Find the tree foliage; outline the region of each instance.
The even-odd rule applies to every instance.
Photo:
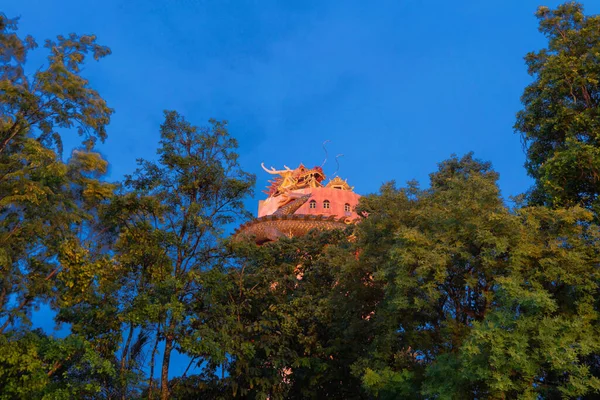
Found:
[[[0,336],[0,399],[42,398],[47,399],[102,398],[102,381],[113,374],[112,365],[95,351],[89,342],[76,335],[71,335],[64,339],[52,339],[38,329],[30,332],[15,332],[5,336]]]
[[[78,336],[56,339],[37,332],[27,332],[29,317],[39,304],[44,303],[57,310],[64,304],[81,301],[77,296],[97,279],[109,257],[99,252],[94,239],[94,226],[97,222],[97,207],[112,195],[113,186],[98,179],[107,171],[108,163],[90,148],[95,138],[104,139],[106,125],[112,111],[79,73],[86,53],[92,51],[97,59],[108,53],[108,49],[95,44],[95,37],[73,35],[46,42],[49,65],[31,75],[27,74],[25,62],[29,51],[37,46],[31,36],[22,39],[16,34],[17,22],[0,14],[0,334],[3,358],[0,374],[6,380],[0,385],[4,398],[42,397],[67,398],[100,391],[99,382],[93,380],[94,373],[110,374],[110,369],[99,356],[93,343]],[[86,147],[72,152],[66,163],[61,160],[62,143],[57,128],[66,133],[75,124],[86,139]]]
[[[536,207],[510,210],[503,205],[495,181],[497,177],[488,164],[476,162],[469,155],[461,160],[451,159],[441,164],[439,172],[431,175],[431,188],[422,191],[414,186],[399,190],[387,186],[381,197],[369,197],[363,204],[370,217],[358,226],[367,233],[366,239],[377,236],[383,222],[385,231],[392,229],[391,235],[383,239],[388,243],[363,246],[365,257],[373,257],[379,268],[374,275],[385,284],[386,295],[380,306],[380,320],[376,312],[373,323],[381,323],[373,354],[364,365],[364,383],[375,393],[393,398],[408,393],[445,398],[501,398],[521,396],[528,398],[590,395],[600,390],[598,378],[591,372],[588,358],[598,350],[597,329],[598,312],[593,293],[597,292],[598,226],[591,224],[592,214],[582,209],[558,210]]]
[[[129,327],[123,351],[127,353],[134,333],[150,330],[155,344],[165,343],[161,366],[161,399],[169,397],[169,370],[172,350],[190,355],[197,362],[224,360],[226,355],[215,343],[217,333],[212,330],[209,323],[220,318],[214,292],[219,290],[219,271],[225,258],[221,241],[226,226],[245,214],[242,201],[252,190],[254,177],[240,169],[235,151],[237,143],[228,133],[224,122],[212,121],[209,127],[200,128],[190,125],[178,112],[165,112],[165,120],[161,127],[161,138],[158,162],[139,160],[140,168],[132,175],[126,178],[119,193],[103,211],[103,221],[116,232],[115,257],[121,288],[115,292],[118,315],[115,319]],[[152,350],[150,368],[154,369],[156,352]],[[150,397],[154,387],[151,381]]]
[[[554,210],[543,207],[507,208],[502,201],[492,167],[469,156],[445,160],[431,177],[429,189],[421,189],[414,182],[399,190],[392,183],[383,186],[380,194],[363,197],[358,212],[367,216],[352,232],[316,234],[255,249],[239,249],[242,267],[233,271],[242,286],[236,304],[242,330],[230,369],[231,384],[251,398],[514,398],[542,398],[594,396],[600,389],[595,359],[598,349],[597,269],[599,249],[598,227],[592,223],[592,214],[584,209]]]
[[[92,143],[94,137],[104,138],[106,125],[111,111],[98,95],[78,73],[85,54],[91,50],[97,59],[107,53],[109,49],[96,45],[94,37],[70,35],[68,39],[59,37],[57,42],[48,41],[46,46],[50,52],[48,68],[37,71],[32,77],[25,73],[26,54],[37,45],[31,37],[21,39],[16,35],[17,22],[0,15],[0,172],[0,264],[2,271],[0,301],[0,332],[24,318],[36,300],[56,300],[56,278],[61,271],[68,271],[62,284],[73,287],[78,274],[94,275],[94,267],[82,259],[95,257],[85,243],[94,219],[94,209],[112,193],[112,186],[97,179],[107,170],[107,164],[98,154],[86,149],[73,151],[67,163],[62,162],[56,151],[61,151],[61,140],[55,128],[69,128],[77,123],[80,133],[88,132],[87,142]]]
[[[96,37],[92,35],[79,36],[74,34],[66,36],[59,35],[56,40],[46,40],[44,46],[48,51],[47,61],[48,65],[39,69],[31,75],[27,73],[26,62],[28,53],[39,45],[30,35],[22,39],[16,34],[18,19],[8,19],[4,14],[0,15],[0,154],[5,153],[8,145],[19,138],[30,137],[45,145],[56,145],[60,152],[62,142],[58,129],[76,127],[79,134],[85,137],[87,146],[91,147],[97,139],[104,140],[106,136],[106,128],[112,111],[96,91],[90,87],[88,81],[79,74],[88,52],[97,60],[111,53],[109,49],[96,43]]]
[[[571,2],[558,6],[554,11],[545,6],[538,9],[539,29],[548,39],[548,47],[528,54],[525,58],[530,73],[535,80],[526,88],[522,97],[524,108],[518,113],[515,128],[521,134],[527,150],[526,169],[537,182],[530,198],[534,203],[560,207],[579,205],[589,208],[597,208],[600,189],[600,80],[600,16],[585,16],[582,4]]]
[[[368,271],[362,270],[356,259],[355,246],[348,240],[351,231],[315,232],[304,237],[281,241],[262,247],[237,245],[240,266],[229,272],[233,282],[230,295],[232,312],[236,322],[230,353],[232,358],[229,368],[229,378],[233,393],[250,398],[348,398],[365,398],[360,389],[361,383],[349,368],[365,352],[371,330],[369,318],[380,296],[380,291],[372,282]]]

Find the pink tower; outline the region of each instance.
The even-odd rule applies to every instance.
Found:
[[[305,234],[312,229],[340,229],[353,222],[358,218],[355,209],[359,201],[360,197],[346,181],[336,176],[324,185],[325,176],[321,167],[307,168],[301,164],[293,170],[286,166],[283,170],[268,169],[262,164],[263,169],[274,177],[266,191],[267,199],[259,201],[258,214],[257,218],[243,225],[236,231],[235,236],[251,236],[259,244],[275,240],[282,236],[292,237]]]

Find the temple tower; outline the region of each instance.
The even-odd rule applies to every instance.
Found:
[[[267,198],[259,201],[258,214],[257,218],[241,226],[235,233],[236,238],[246,237],[251,238],[260,244],[275,240],[283,236],[291,237],[305,234],[312,229],[339,229],[354,222],[358,217],[355,210],[360,197],[346,181],[336,176],[324,185],[326,178],[321,167],[307,168],[302,164],[293,170],[286,166],[283,170],[268,169],[261,164],[265,171],[274,176],[266,190]]]

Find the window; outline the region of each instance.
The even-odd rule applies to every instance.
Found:
[[[330,208],[330,204],[329,200],[324,200],[323,204],[323,208],[325,209],[329,209]]]
[[[344,206],[344,211],[346,212],[350,212],[351,210],[350,204],[346,203]]]
[[[312,209],[316,209],[316,202],[315,200],[311,200],[309,203],[309,208]]]

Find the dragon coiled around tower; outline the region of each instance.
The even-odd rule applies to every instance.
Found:
[[[253,240],[258,245],[277,240],[282,237],[291,237],[303,235],[314,229],[330,230],[335,229],[342,229],[355,222],[358,217],[354,210],[360,197],[345,181],[337,176],[324,185],[325,175],[321,167],[307,168],[301,163],[295,170],[285,166],[283,170],[269,169],[262,164],[262,168],[269,174],[274,176],[264,193],[268,195],[268,199],[259,201],[258,217],[240,226],[234,233],[234,240]]]

